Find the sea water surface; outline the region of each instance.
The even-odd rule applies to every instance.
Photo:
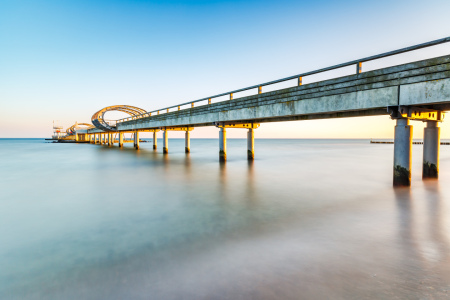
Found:
[[[422,145],[413,145],[412,187],[393,189],[392,184],[393,145],[370,144],[368,140],[255,140],[255,161],[249,163],[246,158],[246,140],[228,139],[228,162],[218,163],[218,140],[191,139],[191,154],[184,154],[184,140],[171,139],[168,156],[152,149],[152,143],[142,143],[138,152],[128,144],[123,148],[86,144],[63,144],[47,143],[42,139],[0,139],[0,299],[446,299],[450,298],[450,146],[441,146],[440,180],[421,181]]]

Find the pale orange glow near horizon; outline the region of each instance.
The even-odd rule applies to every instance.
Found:
[[[370,117],[359,117],[331,119],[296,121],[267,123],[262,123],[260,128],[255,130],[255,138],[284,139],[389,139],[393,139],[395,122],[388,116],[374,116]],[[191,133],[191,139],[202,138],[218,138],[218,128],[211,126],[209,127],[196,127]],[[51,124],[42,124],[36,129],[48,131],[47,136],[29,134],[29,129],[24,125],[15,129],[25,138],[45,138],[50,137],[52,132]],[[411,121],[410,123],[413,127],[413,135],[414,139],[422,139],[425,123],[420,121]],[[227,138],[246,138],[247,129],[227,129]],[[442,139],[450,139],[450,123],[445,121],[440,123]],[[171,131],[168,138],[184,138],[184,132]],[[153,134],[142,132],[140,134],[141,138],[151,138]],[[2,136],[2,138],[13,138],[18,136]],[[162,139],[162,134],[160,131],[157,136]],[[65,129],[71,125],[63,127]]]

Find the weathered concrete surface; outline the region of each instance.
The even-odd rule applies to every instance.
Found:
[[[432,107],[450,104],[450,55],[426,60],[338,78],[309,84],[240,98],[157,115],[124,122],[117,125],[118,130],[124,131],[128,130],[156,128],[163,126],[211,126],[212,122],[237,121],[273,122],[280,121],[363,116],[387,114],[386,107],[400,105],[418,105]]]
[[[400,105],[413,105],[434,104],[438,104],[450,101],[450,79],[446,78],[448,79],[443,79],[412,84],[406,85],[400,87]]]

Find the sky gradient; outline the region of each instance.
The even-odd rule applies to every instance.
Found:
[[[58,120],[65,128],[76,122],[90,122],[92,114],[105,106],[123,104],[138,106],[148,111],[356,59],[444,37],[450,36],[450,0],[408,1],[328,1],[112,1],[31,1],[1,0],[0,5],[0,137],[50,137],[52,120]],[[255,138],[393,138],[394,122],[385,116],[375,117],[271,123],[262,124]],[[438,56],[450,54],[450,45],[443,45],[408,54],[365,64],[362,71]],[[218,137],[217,128],[196,128],[191,138]],[[304,79],[304,83],[349,74],[352,69]],[[442,123],[442,138],[450,138],[450,121]],[[414,122],[414,138],[421,138],[423,134],[421,122]],[[228,137],[246,137],[245,130],[229,130]]]

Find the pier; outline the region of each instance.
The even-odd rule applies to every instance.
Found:
[[[219,143],[219,161],[227,161],[227,142],[226,133],[228,129],[239,129],[247,131],[247,156],[250,161],[255,157],[254,137],[261,123],[354,117],[377,116],[385,116],[396,120],[394,144],[393,186],[411,186],[411,149],[413,144],[412,135],[414,121],[427,122],[424,132],[423,179],[439,177],[440,122],[444,121],[444,111],[450,109],[450,55],[364,72],[364,63],[375,60],[412,51],[449,42],[450,37],[442,39],[356,60],[350,62],[292,76],[200,99],[150,111],[131,106],[123,105],[110,106],[102,109],[94,114],[88,128],[68,133],[76,141],[86,141],[91,143],[123,146],[125,133],[131,134],[134,147],[139,150],[139,132],[153,132],[153,149],[157,151],[157,135],[161,130],[163,137],[162,153],[169,154],[169,136],[171,131],[185,131],[185,152],[190,153],[190,138],[197,127],[212,126],[217,127]],[[355,74],[303,85],[303,77],[354,65]],[[122,111],[130,116],[111,123],[104,120],[104,114],[110,111]],[[289,80],[296,80],[297,86],[266,92],[265,87]],[[254,95],[239,97],[239,93],[253,89]],[[212,99],[227,96],[228,100],[212,103]]]

